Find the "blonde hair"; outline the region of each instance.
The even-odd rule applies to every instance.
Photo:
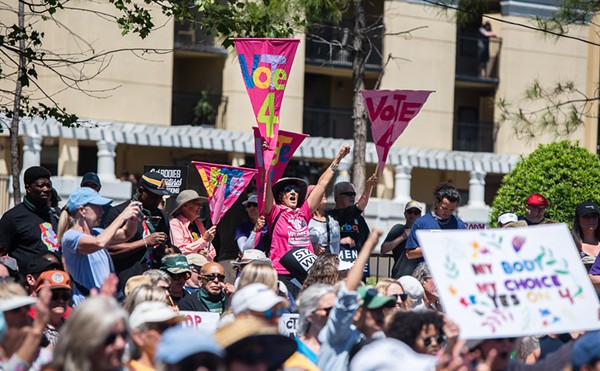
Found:
[[[62,238],[66,232],[68,230],[75,225],[75,219],[66,209],[61,212],[58,224],[57,232],[57,236],[58,244],[62,246]]]
[[[142,285],[135,287],[129,295],[128,295],[123,303],[123,308],[130,314],[132,313],[136,306],[143,302],[150,301],[154,301],[163,302],[170,305],[170,303],[167,294],[167,290],[159,287],[147,285]]]
[[[399,286],[406,295],[406,291],[402,285],[399,281],[391,278],[385,278],[377,283],[375,287],[379,293],[383,295],[388,296],[387,292],[388,292],[390,286],[395,284]],[[408,296],[402,303],[402,307],[407,310],[411,308],[413,304],[413,300]]]
[[[269,263],[255,262],[251,262],[245,266],[240,275],[237,287],[238,290],[247,285],[253,283],[262,283],[274,291],[278,293],[278,280],[277,273],[273,267]]]
[[[62,330],[54,352],[52,367],[61,370],[68,370],[89,371],[93,369],[92,356],[98,347],[103,345],[116,324],[122,321],[128,330],[128,315],[113,298],[99,296],[89,298],[77,306],[70,315]]]

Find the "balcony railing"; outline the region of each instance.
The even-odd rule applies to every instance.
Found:
[[[465,81],[489,83],[497,84],[499,80],[499,66],[501,46],[502,42],[501,38],[492,37],[487,39],[476,35],[461,35],[459,34],[457,38],[456,61],[456,79]]]
[[[303,132],[311,136],[316,137],[348,139],[352,139],[354,132],[354,124],[353,113],[351,109],[340,109],[312,107],[304,107],[303,120]],[[367,141],[372,142],[372,137],[371,132],[370,123],[367,119]]]
[[[343,48],[352,45],[353,41],[352,31],[354,26],[354,20],[346,20],[335,26],[330,25],[318,26],[312,26],[306,36],[306,54],[305,61],[307,64],[332,67],[345,68],[352,68],[353,60],[353,53]],[[367,58],[365,68],[368,70],[380,71],[382,68],[382,41],[384,32],[383,23],[370,26],[371,31],[367,32],[367,36],[371,41],[372,48]]]
[[[453,132],[453,150],[475,152],[494,152],[494,123],[477,123],[455,122]]]
[[[226,49],[216,43],[214,37],[206,34],[199,26],[195,27],[190,22],[180,23],[175,21],[174,44],[174,49],[204,52],[222,54],[226,55],[227,53]],[[200,25],[201,16],[199,13],[197,16],[197,24]]]
[[[227,98],[220,95],[201,93],[174,93],[172,99],[172,125],[185,125],[206,126],[215,127],[218,116],[221,109],[221,105],[226,104]],[[196,108],[200,102],[200,107]]]

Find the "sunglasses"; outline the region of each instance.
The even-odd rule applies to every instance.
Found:
[[[69,301],[71,298],[71,294],[69,293],[58,293],[54,292],[53,294],[52,292],[52,301],[58,301],[60,300],[65,301]]]
[[[349,197],[354,197],[356,196],[356,192],[341,192],[338,194]]]
[[[104,342],[104,345],[107,346],[114,344],[118,337],[120,337],[125,341],[127,341],[128,337],[128,333],[127,331],[123,331],[123,332],[116,333],[112,333],[108,335]]]
[[[256,203],[247,203],[246,206],[247,209],[249,209],[254,207],[258,207],[258,204]]]
[[[437,335],[433,336],[427,337],[423,339],[423,343],[425,346],[426,347],[430,347],[433,343],[434,339],[436,342],[436,344],[441,346],[444,342],[445,340],[445,336],[441,335]]]
[[[396,302],[399,297],[403,303],[407,298],[409,296],[406,294],[393,294],[389,296],[392,297]]]
[[[408,209],[410,210],[405,211],[406,214],[411,215],[421,215],[421,211],[412,209]]]
[[[154,323],[150,323],[146,326],[150,330],[154,330],[160,333],[161,334],[165,331],[173,326],[172,324],[164,322],[158,322]]]
[[[179,280],[183,279],[187,280],[188,279],[191,277],[191,273],[189,272],[185,272],[177,274],[169,273],[173,280]]]
[[[264,318],[268,320],[270,320],[276,318],[280,318],[284,313],[284,308],[279,307],[279,308],[276,309],[270,308],[264,312]]]
[[[320,308],[316,309],[313,313],[319,310],[321,310],[325,312],[327,317],[328,315],[329,317],[329,314],[333,307],[329,307],[325,308]]]
[[[283,192],[287,193],[288,192],[293,191],[297,193],[299,193],[300,189],[299,186],[295,185],[287,185],[283,188]]]
[[[206,274],[208,275],[203,275],[202,277],[209,281],[213,281],[217,278],[219,282],[223,282],[225,279],[225,275],[223,274]]]

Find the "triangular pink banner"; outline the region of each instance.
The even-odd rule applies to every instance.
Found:
[[[283,176],[285,169],[292,158],[296,150],[308,135],[284,131],[280,130],[278,134],[274,155],[270,164],[270,174],[271,184],[273,184]],[[255,165],[258,172],[256,176],[258,204],[259,212],[262,213],[264,206],[264,199],[266,195],[266,187],[267,182],[264,176],[265,170],[261,136],[258,128],[253,127],[255,143]]]
[[[265,161],[267,171],[269,170],[276,146],[279,127],[280,108],[298,44],[300,39],[248,38],[234,38],[234,42],[243,78],[254,112],[261,137],[268,144],[268,149],[264,151],[263,157]]]
[[[239,196],[249,184],[252,178],[256,174],[257,170],[253,169],[235,167],[226,165],[205,163],[201,162],[192,161],[199,173],[208,194],[211,222],[216,226],[223,216],[231,207],[235,202]]]
[[[375,143],[379,161],[378,165],[381,172],[386,162],[390,148],[407,127],[410,122],[420,111],[422,107],[427,100],[432,91],[392,90],[361,90],[364,99],[371,124],[372,136]]]

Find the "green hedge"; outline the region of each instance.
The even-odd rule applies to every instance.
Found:
[[[551,219],[571,225],[574,215],[575,206],[581,201],[594,201],[600,205],[600,158],[575,143],[566,140],[546,145],[540,145],[536,150],[526,157],[522,157],[513,170],[503,178],[501,186],[493,202],[490,218],[490,225],[495,226],[499,215],[508,212],[524,215],[526,198],[533,193],[541,193],[548,199],[550,206],[546,209],[545,219]]]

